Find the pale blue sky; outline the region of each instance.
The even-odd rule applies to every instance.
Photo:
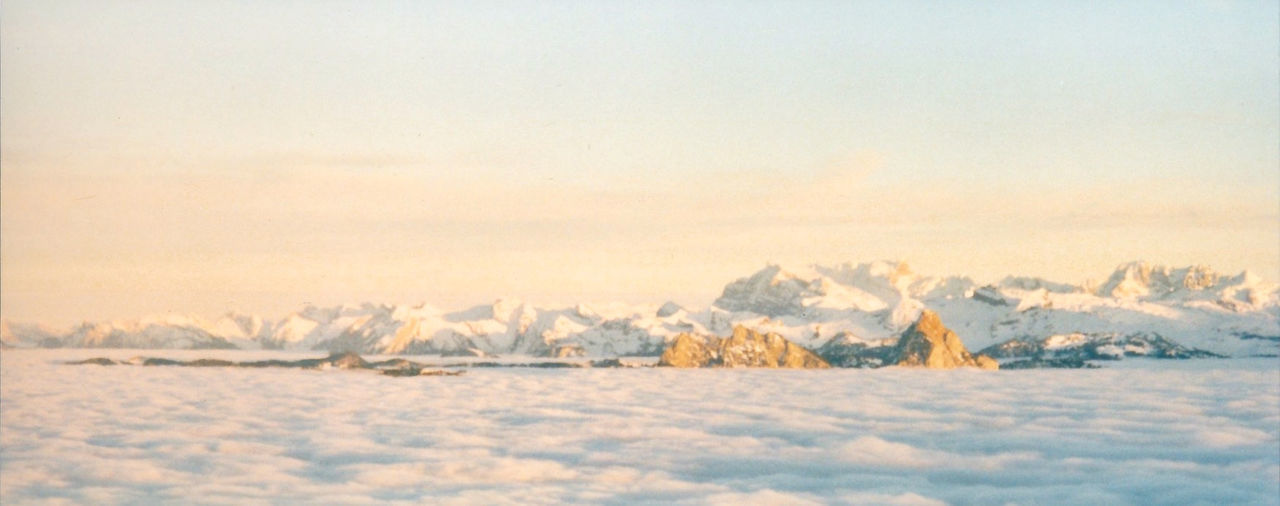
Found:
[[[211,314],[229,309],[280,314],[303,302],[421,299],[449,307],[513,294],[540,302],[615,299],[706,305],[726,282],[772,260],[802,263],[898,257],[936,273],[1029,274],[1081,282],[1131,258],[1255,270],[1280,278],[1280,12],[1275,2],[766,2],[432,2],[9,2],[0,9],[0,174],[3,179],[3,316],[68,320],[171,311]]]

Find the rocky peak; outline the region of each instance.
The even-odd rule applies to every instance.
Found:
[[[668,346],[659,360],[658,366],[683,367],[755,367],[778,368],[829,368],[829,364],[810,351],[776,334],[770,333],[765,334],[740,326],[735,326],[731,335],[725,338],[710,336],[700,338],[687,333],[679,334]]]
[[[962,367],[976,367],[986,369],[998,369],[998,363],[988,357],[981,355],[975,357],[969,353],[957,335],[951,330],[945,327],[937,313],[927,309],[922,311],[919,318],[900,337],[893,354],[897,358],[896,365],[948,369]]]
[[[910,330],[913,330],[921,334],[928,336],[942,335],[951,331],[942,324],[940,317],[936,312],[927,309],[922,311]]]
[[[1197,265],[1186,269],[1185,273],[1182,277],[1182,287],[1193,290],[1202,290],[1210,288],[1218,284],[1220,276],[1217,272],[1206,266],[1202,265]]]
[[[688,333],[681,333],[671,340],[658,361],[658,366],[683,367],[705,367],[710,365],[713,359],[714,349],[703,340]]]
[[[729,311],[748,311],[772,317],[797,314],[803,311],[802,300],[810,289],[810,282],[776,265],[770,265],[749,277],[739,279],[727,285],[720,296],[713,304]]]
[[[1180,290],[1195,291],[1209,290],[1217,287],[1222,278],[1217,272],[1207,266],[1201,265],[1180,268],[1176,268],[1139,261],[1125,264],[1118,267],[1098,291],[1100,295],[1118,297],[1164,296]]]

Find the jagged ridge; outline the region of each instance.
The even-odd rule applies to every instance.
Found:
[[[1138,263],[1123,264],[1100,286],[1073,285],[1026,277],[1009,277],[991,285],[980,285],[966,277],[935,277],[918,274],[901,262],[872,262],[867,264],[790,268],[774,265],[727,285],[712,307],[692,311],[678,305],[541,308],[506,299],[460,311],[446,312],[427,305],[365,305],[323,308],[307,307],[278,321],[233,313],[210,323],[184,316],[86,324],[65,332],[0,320],[0,344],[21,347],[224,348],[315,350],[389,354],[580,356],[605,357],[659,354],[678,334],[726,335],[736,326],[779,335],[806,348],[820,350],[832,343],[878,350],[880,342],[898,337],[926,308],[939,314],[957,334],[979,349],[1012,339],[1039,339],[1072,333],[1131,335],[1147,331],[1187,347],[1229,356],[1274,355],[1280,348],[1280,307],[1275,286],[1247,273],[1226,277],[1203,267],[1171,268]],[[870,365],[877,365],[874,354],[858,353]]]
[[[738,325],[729,337],[723,338],[712,336],[696,336],[686,333],[676,336],[661,356],[657,365],[667,367],[723,367],[727,368],[748,367],[783,368],[830,368],[828,363],[810,351],[776,334],[763,334]]]

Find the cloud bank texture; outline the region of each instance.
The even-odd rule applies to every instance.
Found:
[[[984,372],[905,370],[768,371],[634,370],[472,370],[462,377],[398,379],[354,372],[58,365],[59,361],[104,353],[84,350],[19,350],[0,355],[0,499],[4,504],[193,501],[216,504],[418,502],[510,504],[671,502],[706,504],[896,504],[1107,503],[1111,504],[1278,503],[1280,371],[1270,359],[1121,364],[1122,369]],[[164,352],[173,357],[266,355],[241,352]]]

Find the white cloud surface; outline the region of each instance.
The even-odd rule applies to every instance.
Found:
[[[389,378],[360,372],[60,365],[59,361],[99,354],[128,359],[129,350],[6,350],[0,359],[0,501],[5,504],[196,501],[219,504],[326,502],[538,504],[557,503],[821,504],[1278,503],[1280,371],[1271,359],[1127,363],[1117,369],[984,372],[881,369],[821,371],[553,370],[479,369],[451,378]],[[166,356],[248,358],[249,352],[172,352]]]

